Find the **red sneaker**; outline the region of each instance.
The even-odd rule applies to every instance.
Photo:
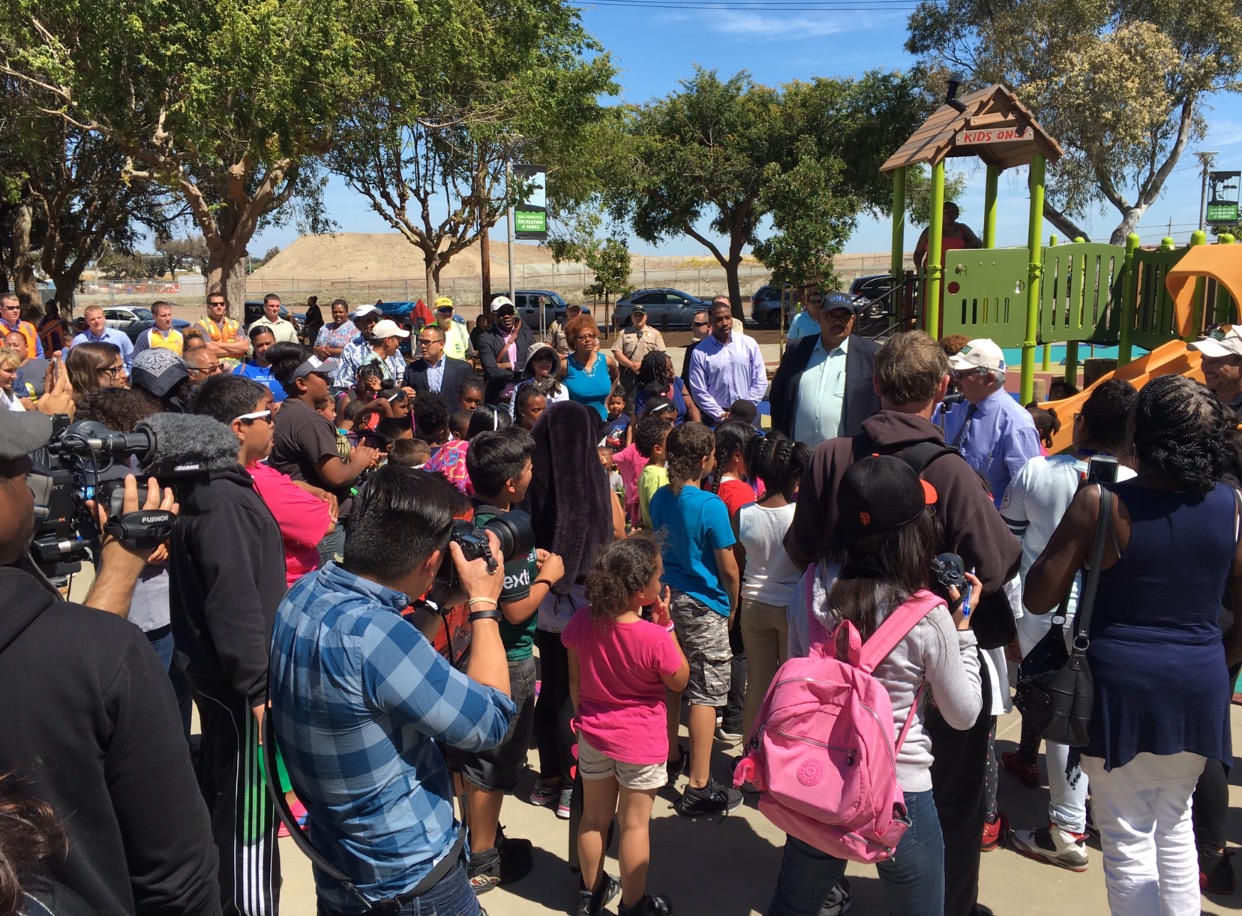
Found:
[[[1001,845],[1009,833],[1010,825],[1008,817],[999,811],[993,821],[985,821],[982,834],[982,851],[986,852],[994,850]]]
[[[1023,785],[1029,788],[1037,788],[1041,784],[1039,767],[1037,762],[1026,763],[1021,760],[1016,752],[1006,751],[1000,755],[1000,764],[1003,769],[1015,777]]]

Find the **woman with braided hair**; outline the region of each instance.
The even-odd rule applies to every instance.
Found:
[[[760,501],[741,507],[734,517],[740,571],[742,576],[740,623],[748,669],[742,718],[742,738],[749,737],[756,714],[778,667],[788,659],[787,609],[800,580],[800,572],[786,553],[783,542],[793,518],[799,482],[810,459],[809,448],[774,431],[764,436],[756,435],[745,444],[745,462],[751,474],[762,482],[765,492]]]
[[[1137,396],[1129,433],[1138,476],[1109,486],[1114,496],[1090,627],[1087,655],[1094,681],[1094,706],[1080,764],[1091,780],[1095,821],[1100,830],[1110,911],[1131,916],[1198,912],[1200,889],[1191,814],[1191,793],[1206,764],[1230,766],[1228,663],[1242,659],[1242,628],[1234,627],[1223,642],[1219,621],[1222,596],[1229,593],[1235,606],[1242,606],[1242,552],[1238,538],[1238,494],[1219,480],[1231,466],[1224,409],[1205,386],[1179,376],[1164,376],[1147,383]],[[1055,609],[1093,550],[1102,491],[1095,485],[1080,490],[1025,580],[1024,604],[1034,614]]]

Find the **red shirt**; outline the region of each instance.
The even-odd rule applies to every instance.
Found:
[[[290,478],[262,462],[246,467],[254,481],[256,490],[275,518],[282,537],[285,553],[287,586],[291,586],[302,576],[319,568],[321,561],[317,546],[326,534],[331,522],[327,503],[294,484]]]
[[[737,479],[730,479],[720,483],[717,494],[725,504],[731,518],[741,507],[756,502],[756,493],[749,484]]]

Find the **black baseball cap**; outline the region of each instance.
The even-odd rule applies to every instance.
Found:
[[[938,495],[934,487],[920,477],[906,461],[893,456],[872,455],[861,459],[850,466],[842,477],[836,496],[838,510],[837,537],[847,545],[869,536],[897,529],[915,520],[928,506],[936,503]]]
[[[836,291],[825,294],[820,305],[821,313],[826,314],[832,310],[841,309],[846,309],[853,313],[857,313],[857,304],[854,297],[844,292]]]

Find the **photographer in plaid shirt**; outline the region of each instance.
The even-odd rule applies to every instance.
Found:
[[[270,678],[272,722],[294,789],[311,816],[310,840],[320,853],[346,875],[371,905],[393,915],[425,913],[481,914],[461,859],[460,826],[454,821],[451,780],[437,742],[475,752],[499,745],[517,708],[509,698],[508,666],[499,631],[498,599],[503,583],[503,559],[494,535],[488,534],[498,567],[490,574],[483,559],[467,563],[458,544],[449,542],[450,526],[465,500],[452,485],[427,472],[388,466],[375,473],[355,499],[341,564],[332,562],[296,583],[280,606],[273,632]],[[466,673],[455,670],[400,612],[430,588],[447,550],[469,603],[473,634]],[[315,874],[320,916],[364,913],[366,908],[346,888],[317,870]]]

